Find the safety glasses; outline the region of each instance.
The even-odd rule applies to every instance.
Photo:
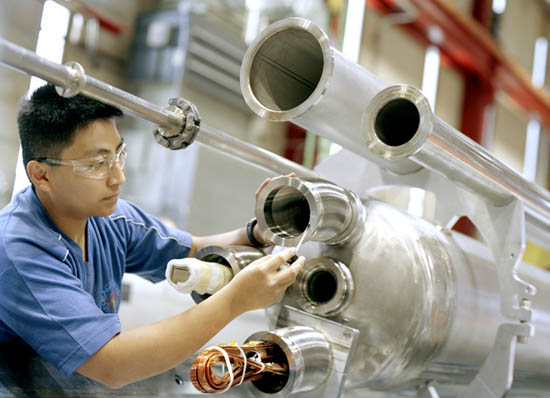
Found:
[[[127,154],[127,147],[125,142],[116,154],[107,154],[85,159],[73,160],[66,160],[47,158],[39,158],[31,159],[53,165],[67,166],[71,166],[74,174],[80,176],[95,179],[102,179],[109,175],[111,172],[115,163],[118,164],[121,169],[124,170]]]

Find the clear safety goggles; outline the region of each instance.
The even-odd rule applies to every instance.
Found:
[[[127,148],[126,143],[123,143],[119,151],[115,154],[107,154],[85,159],[71,160],[64,161],[64,160],[48,158],[39,158],[31,159],[53,165],[71,166],[72,170],[75,175],[89,178],[98,179],[104,178],[110,174],[115,163],[119,166],[121,170],[124,170],[127,154]]]

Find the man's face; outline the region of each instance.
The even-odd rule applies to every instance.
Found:
[[[96,179],[75,175],[71,166],[51,166],[50,182],[52,190],[51,194],[57,212],[61,212],[63,216],[72,218],[105,217],[111,214],[115,210],[121,188],[125,181],[125,175],[116,161],[109,174],[104,178]],[[101,119],[93,122],[85,128],[80,129],[75,132],[73,142],[61,152],[59,158],[63,160],[76,160],[92,158],[104,155],[114,155],[120,150],[122,143],[121,138],[113,121]]]

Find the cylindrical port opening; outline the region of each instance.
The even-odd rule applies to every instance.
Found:
[[[336,276],[330,271],[322,269],[311,274],[305,282],[305,297],[313,304],[318,305],[327,303],[333,298],[336,293],[337,287],[337,283]]]
[[[375,131],[378,138],[385,144],[389,146],[400,146],[410,141],[416,133],[420,123],[420,114],[415,104],[410,100],[403,98],[399,98],[390,101],[381,108],[375,120]]]
[[[319,83],[323,69],[323,53],[320,45],[315,37],[308,31],[296,28],[291,28],[274,33],[260,44],[250,70],[249,85],[254,96],[264,107],[271,111],[286,111],[296,107],[305,101],[313,92]]]
[[[260,379],[252,382],[253,385],[260,391],[267,394],[274,394],[279,392],[287,385],[289,377],[288,372],[285,376],[271,373],[267,373]],[[284,352],[278,345],[274,345],[272,349],[268,350],[271,357],[270,362],[279,364],[288,368],[289,364],[288,363],[287,358]]]
[[[297,278],[297,282],[294,284],[289,292],[289,296],[295,298],[299,307],[306,311],[317,315],[330,316],[334,316],[339,314],[345,310],[349,305],[354,291],[354,281],[351,273],[347,266],[334,258],[326,257],[309,258]]]
[[[288,365],[288,376],[265,376],[249,385],[250,390],[256,397],[286,397],[296,393],[314,390],[325,382],[331,369],[332,357],[331,347],[323,334],[308,326],[292,326],[279,329],[254,333],[245,341],[260,341],[272,343],[281,350],[273,352],[276,357],[273,362]]]
[[[329,182],[321,179],[306,179],[284,176],[275,178],[262,189],[256,202],[255,211],[259,226],[264,237],[277,245],[286,246],[298,245],[302,237],[304,242],[311,241],[318,241],[330,244],[344,244],[360,234],[361,225],[359,221],[363,216],[363,205],[355,194]]]
[[[306,229],[310,219],[310,207],[304,194],[294,187],[285,186],[270,192],[265,201],[263,209],[268,228],[275,233],[282,237],[295,237],[301,235]]]

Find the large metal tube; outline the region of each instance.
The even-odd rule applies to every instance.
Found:
[[[550,224],[550,193],[540,186],[527,180],[495,157],[482,147],[443,121],[434,116],[427,100],[419,90],[409,85],[397,85],[385,88],[374,97],[364,113],[363,134],[366,144],[373,153],[387,160],[408,158],[425,167],[434,170],[459,184],[477,192],[494,204],[500,205],[507,204],[514,195],[522,200],[532,212]]]
[[[419,385],[429,380],[435,380],[447,388],[452,385],[470,383],[492,348],[499,325],[509,322],[499,311],[501,295],[494,260],[488,247],[481,243],[453,233],[386,203],[370,200],[364,202],[364,218],[361,229],[355,229],[353,238],[343,245],[330,245],[323,242],[308,242],[299,250],[308,260],[296,283],[285,294],[283,303],[316,315],[321,315],[360,330],[357,346],[348,372],[348,387],[388,390]],[[537,294],[532,301],[535,337],[528,339],[526,344],[517,344],[516,351],[514,389],[525,391],[550,387],[550,274],[523,264],[519,268],[519,275],[537,287]],[[313,225],[322,223],[320,213],[309,212],[309,219],[301,222]],[[280,235],[291,234],[293,228],[285,229],[291,223],[279,223]],[[257,207],[266,211],[273,209],[260,199]]]
[[[358,65],[348,60],[337,49],[331,47],[329,37],[317,26],[304,18],[289,18],[270,25],[252,43],[245,54],[241,68],[241,90],[248,105],[258,115],[272,121],[291,121],[363,156],[402,173],[418,170],[419,166],[408,160],[392,162],[381,161],[371,154],[361,138],[361,115],[372,98],[388,84]]]
[[[361,120],[369,103],[388,85],[358,65],[348,60],[330,45],[328,36],[318,27],[303,18],[291,18],[275,23],[262,32],[247,50],[241,69],[241,89],[246,102],[254,112],[267,119],[277,121],[291,121],[344,147],[396,173],[404,174],[425,167],[447,176],[463,186],[476,190],[493,203],[499,205],[516,196],[527,204],[527,210],[546,224],[550,224],[550,193],[523,178],[478,145],[437,119],[429,119],[427,111],[421,110],[423,114],[416,115],[403,105],[397,106],[401,119],[388,116],[386,120],[393,120],[398,130],[385,129],[384,136],[387,146],[391,146],[396,155],[390,157],[375,151],[370,141],[366,142],[362,132],[365,120]],[[426,147],[420,154],[412,153],[406,155],[402,147],[409,142],[417,151],[426,141]],[[385,108],[387,114],[395,113],[395,109]],[[371,107],[367,117],[373,118]],[[414,135],[417,129],[425,133]],[[403,115],[408,109],[409,115]]]
[[[79,92],[92,98],[119,108],[128,114],[154,123],[163,128],[179,131],[183,128],[185,121],[183,116],[119,89],[85,74],[83,69],[77,64],[62,65],[46,59],[30,51],[4,39],[0,38],[0,63],[31,75],[39,77],[63,89],[65,93],[75,94]],[[279,174],[286,174],[294,172],[301,176],[312,177],[317,176],[315,172],[280,156],[250,144],[202,123],[196,141],[226,154]]]
[[[279,376],[265,377],[248,385],[250,391],[257,397],[266,397],[283,398],[297,393],[310,391],[320,386],[326,379],[329,373],[332,357],[330,345],[322,334],[307,326],[294,326],[265,332],[258,332],[248,337],[247,341],[264,341],[275,344],[280,350],[279,362],[287,364],[289,370],[288,377],[283,378]]]
[[[285,246],[296,245],[300,239],[321,241],[330,244],[344,244],[352,238],[363,218],[363,207],[358,197],[350,191],[341,188],[327,181],[319,179],[304,179],[280,176],[274,179],[263,188],[256,202],[255,213],[259,226],[266,238],[278,245]]]

